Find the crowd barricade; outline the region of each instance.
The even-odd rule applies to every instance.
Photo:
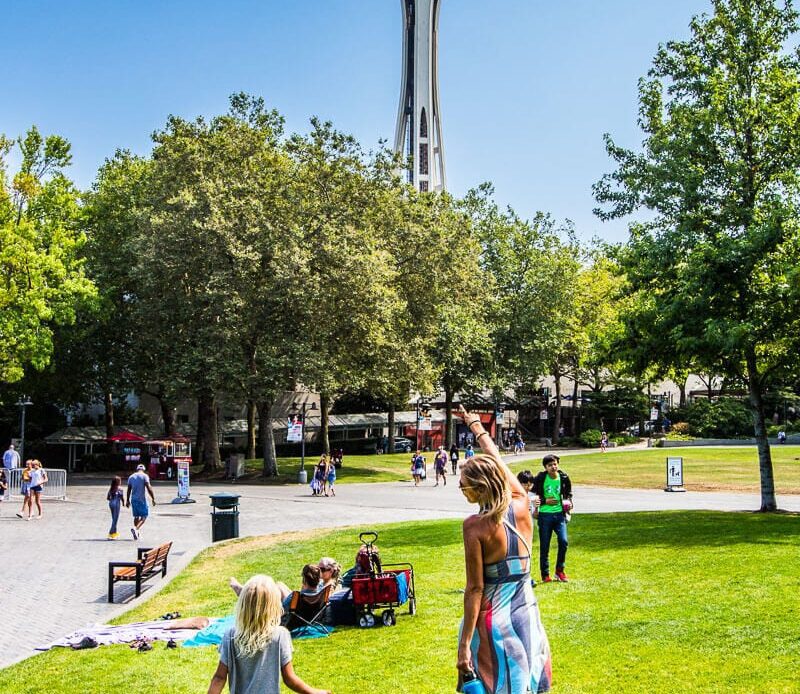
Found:
[[[47,473],[48,481],[43,487],[41,497],[45,499],[51,499],[66,500],[67,496],[67,474],[66,470],[60,469],[51,469],[45,468],[45,472]],[[23,468],[5,469],[6,477],[6,481],[10,498],[22,498],[21,493],[21,485]]]

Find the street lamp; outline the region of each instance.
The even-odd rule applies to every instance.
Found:
[[[308,405],[307,405],[306,401],[303,401],[299,407],[301,415],[301,464],[298,473],[298,484],[307,484],[307,474],[304,468],[305,458],[305,434],[306,412],[309,411],[313,411],[317,409],[315,401]],[[292,409],[294,410],[298,409],[297,403],[292,403]]]
[[[22,396],[16,404],[21,410],[21,424],[20,428],[21,432],[21,439],[19,451],[19,454],[21,465],[24,465],[25,428],[26,416],[26,407],[33,405],[33,403],[28,396]]]
[[[419,433],[420,429],[419,425],[422,414],[426,417],[430,416],[430,404],[425,399],[420,396],[416,402],[416,419],[415,442],[415,450],[420,450],[421,446],[419,444]]]

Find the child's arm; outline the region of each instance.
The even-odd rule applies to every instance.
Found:
[[[226,682],[228,674],[228,668],[220,661],[218,664],[217,669],[213,676],[208,689],[207,694],[221,694]]]
[[[282,667],[281,671],[284,684],[291,690],[300,694],[332,694],[329,690],[316,689],[308,685],[295,674],[291,660]],[[212,694],[211,689],[208,694]]]

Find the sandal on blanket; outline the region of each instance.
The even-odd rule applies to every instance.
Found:
[[[99,645],[96,640],[89,636],[85,636],[80,642],[71,646],[72,650],[80,650],[84,649],[95,648]]]

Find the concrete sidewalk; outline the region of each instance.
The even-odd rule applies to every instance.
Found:
[[[320,529],[321,533],[335,526],[356,525],[363,529],[379,523],[463,517],[476,510],[464,501],[452,476],[449,485],[435,489],[431,481],[416,489],[410,482],[340,485],[336,497],[311,498],[308,487],[239,486],[197,484],[191,490],[198,504],[168,505],[175,493],[174,484],[154,483],[158,503],[153,509],[140,541],[135,543],[129,534],[130,512],[123,509],[118,542],[105,539],[110,519],[105,500],[107,481],[82,480],[70,486],[68,502],[46,502],[43,520],[23,521],[14,516],[18,503],[0,503],[0,535],[4,552],[0,574],[0,668],[33,654],[34,650],[88,623],[104,622],[130,607],[132,601],[123,606],[107,604],[107,561],[136,559],[136,546],[151,546],[168,540],[174,541],[168,578],[178,573],[196,553],[211,543],[209,494],[220,491],[241,493],[241,536],[300,530]],[[674,509],[757,510],[759,502],[757,494],[699,493],[670,494],[655,490],[613,489],[575,486],[576,513]],[[780,507],[800,512],[800,497],[781,497]],[[133,587],[122,583],[116,590],[118,601],[132,595]],[[148,583],[141,600],[165,583],[155,580]]]

